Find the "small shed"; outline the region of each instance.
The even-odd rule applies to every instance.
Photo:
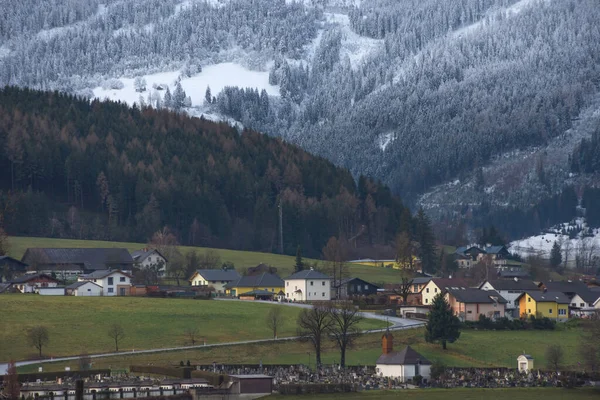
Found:
[[[64,296],[65,294],[65,287],[41,287],[37,289],[37,291],[39,295],[50,296]]]
[[[533,369],[534,365],[534,360],[532,356],[527,354],[522,354],[517,357],[518,371],[524,373],[528,372]]]
[[[271,394],[273,387],[273,377],[267,375],[257,374],[253,374],[249,375],[230,375],[232,384],[231,389],[231,394]]]

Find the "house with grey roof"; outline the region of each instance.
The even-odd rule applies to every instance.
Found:
[[[96,284],[102,288],[101,296],[126,296],[130,294],[132,276],[124,271],[116,270],[97,270],[89,274],[78,276],[78,282],[91,282]]]
[[[37,293],[40,288],[53,288],[58,286],[59,281],[48,274],[26,274],[21,276],[14,279],[10,282],[12,288],[21,293]]]
[[[225,294],[226,292],[225,285],[234,281],[238,280],[241,276],[235,269],[205,269],[201,270],[197,270],[189,279],[191,286],[199,286],[212,287],[217,294]]]
[[[51,274],[52,272],[65,278],[79,275],[83,273],[90,273],[97,270],[114,270],[131,271],[134,263],[130,253],[125,248],[28,248],[21,260],[23,262],[29,265],[31,270],[43,273]]]
[[[382,355],[376,360],[376,370],[379,375],[385,377],[389,377],[398,379],[403,382],[412,381],[416,376],[420,376],[425,380],[430,379],[430,370],[432,363],[427,359],[409,346],[396,353],[393,348],[393,337],[391,333],[388,329],[382,337]]]
[[[331,300],[331,278],[324,274],[311,268],[297,272],[285,279],[285,292],[286,300],[291,301],[327,301]]]
[[[505,316],[505,312],[507,301],[497,292],[493,290],[481,290],[474,288],[461,288],[451,287],[445,289],[445,295],[446,299],[456,316],[463,321],[477,321],[481,315],[494,319],[500,318]]]
[[[506,313],[515,318],[519,318],[519,305],[516,301],[519,296],[526,291],[540,291],[539,287],[531,280],[514,278],[516,279],[508,279],[486,280],[479,285],[479,290],[493,290],[499,293],[507,301],[506,306]]]
[[[165,277],[167,270],[168,259],[156,249],[149,248],[145,248],[132,252],[131,254],[135,267],[139,269],[151,268],[155,268],[159,277]]]
[[[9,256],[0,256],[0,282],[6,282],[10,281],[13,277],[27,273],[27,264]]]

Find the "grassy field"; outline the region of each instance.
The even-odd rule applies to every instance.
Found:
[[[447,351],[443,351],[439,345],[425,343],[423,337],[423,329],[393,332],[395,349],[400,350],[406,345],[410,345],[430,360],[442,362],[447,366],[468,367],[515,367],[517,355],[525,351],[535,357],[535,367],[544,369],[546,365],[545,355],[546,347],[550,344],[560,343],[564,349],[566,365],[573,366],[577,363],[577,344],[580,337],[580,331],[576,329],[546,332],[538,331],[508,331],[504,332],[486,331],[464,331],[456,343],[450,344]],[[245,345],[225,348],[192,350],[107,358],[94,360],[94,368],[126,368],[133,364],[170,365],[189,360],[194,363],[209,364],[213,362],[232,364],[257,364],[261,361],[266,364],[308,364],[310,352],[311,362],[314,366],[314,352],[308,343],[288,342]],[[348,351],[347,359],[348,365],[373,365],[381,353],[381,334],[368,334],[359,338],[354,348]],[[337,349],[331,342],[324,347],[323,363],[330,364],[339,362],[339,354]],[[69,363],[44,364],[44,370],[63,370],[66,365],[76,369],[76,360]],[[37,371],[37,365],[19,368],[23,372]]]
[[[107,333],[108,327],[116,322],[123,326],[126,336],[119,349],[124,350],[175,347],[189,344],[184,331],[189,327],[197,327],[202,338],[211,343],[271,338],[271,333],[264,320],[270,308],[286,306],[246,302],[233,302],[123,297],[60,297],[16,294],[0,296],[0,362],[13,358],[18,360],[35,357],[35,349],[28,345],[24,333],[27,328],[36,325],[46,325],[50,334],[50,343],[44,351],[46,356],[58,356],[107,352],[114,350],[113,344]],[[287,307],[283,310],[286,316],[285,323],[279,333],[280,337],[296,335],[296,318],[301,309]],[[386,322],[375,320],[364,320],[362,329],[384,328]]]
[[[29,237],[9,237],[9,255],[20,260],[27,248],[38,247],[71,248],[105,247],[105,248],[122,247],[132,251],[142,249],[146,244],[136,243],[95,241]],[[296,257],[269,253],[253,252],[222,249],[211,249],[218,253],[222,262],[228,261],[233,262],[239,272],[248,268],[264,263],[278,268],[278,275],[284,278],[292,273]],[[384,268],[377,268],[360,265],[353,265],[348,267],[352,277],[359,277],[374,283],[398,282],[400,278],[400,271]],[[181,246],[180,249],[183,254],[193,250],[204,253],[208,248]],[[310,263],[321,260],[306,259],[304,260]]]
[[[395,399],[399,398],[413,400],[451,400],[455,399],[466,400],[477,400],[481,399],[496,400],[529,400],[533,399],[556,400],[560,400],[567,399],[571,400],[598,399],[600,396],[600,390],[587,388],[572,389],[550,388],[512,388],[508,389],[435,389],[391,391],[369,391],[357,393],[322,395],[310,395],[311,400],[325,400],[342,399],[346,400],[361,399],[371,399],[375,400],[382,399]],[[303,399],[308,396],[282,396],[272,395],[265,399],[274,400],[284,399],[288,400]]]

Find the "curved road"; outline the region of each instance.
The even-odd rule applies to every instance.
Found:
[[[210,348],[249,344],[296,340],[298,336],[273,339],[263,339],[199,345],[164,348],[104,353],[88,355],[91,358],[101,358],[126,355],[155,353],[196,349],[203,348]],[[416,328],[425,325],[424,322],[402,318],[385,316],[373,313],[365,312],[360,313],[364,318],[375,319],[391,323],[390,330],[398,330]],[[39,360],[19,361],[15,363],[17,367],[29,365],[66,361],[78,360],[80,356],[68,356],[63,357]],[[311,305],[292,303],[279,303],[282,305],[303,308],[308,308],[312,307]],[[0,375],[6,375],[8,364],[4,363],[0,363]],[[378,329],[363,331],[363,333],[369,333],[384,332],[387,328]],[[236,299],[217,299],[220,301],[241,301]],[[267,301],[257,301],[262,303],[273,304],[273,302]]]

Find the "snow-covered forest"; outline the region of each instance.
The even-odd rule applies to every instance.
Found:
[[[233,118],[241,124],[287,140],[350,169],[355,176],[366,174],[380,179],[405,198],[416,202],[417,196],[442,183],[471,180],[482,194],[495,183],[491,172],[481,172],[491,161],[517,150],[541,149],[563,134],[598,95],[600,82],[600,6],[597,0],[191,0],[92,0],[84,2],[69,0],[8,0],[7,12],[0,16],[0,85],[8,84],[58,90],[88,95],[111,79],[177,71],[186,76],[202,75],[202,68],[232,61],[252,70],[268,72],[270,87],[278,87],[280,96],[269,96],[250,80],[245,87],[229,87],[209,95],[187,92],[186,96],[207,98],[202,105],[187,100],[178,107],[202,106],[205,111]],[[559,195],[563,189],[564,174],[531,174],[548,180],[539,184],[534,197]],[[141,99],[146,105],[164,106],[164,91],[158,99],[147,93]],[[538,184],[529,179],[517,191],[522,192]],[[530,196],[518,201],[530,205]]]

